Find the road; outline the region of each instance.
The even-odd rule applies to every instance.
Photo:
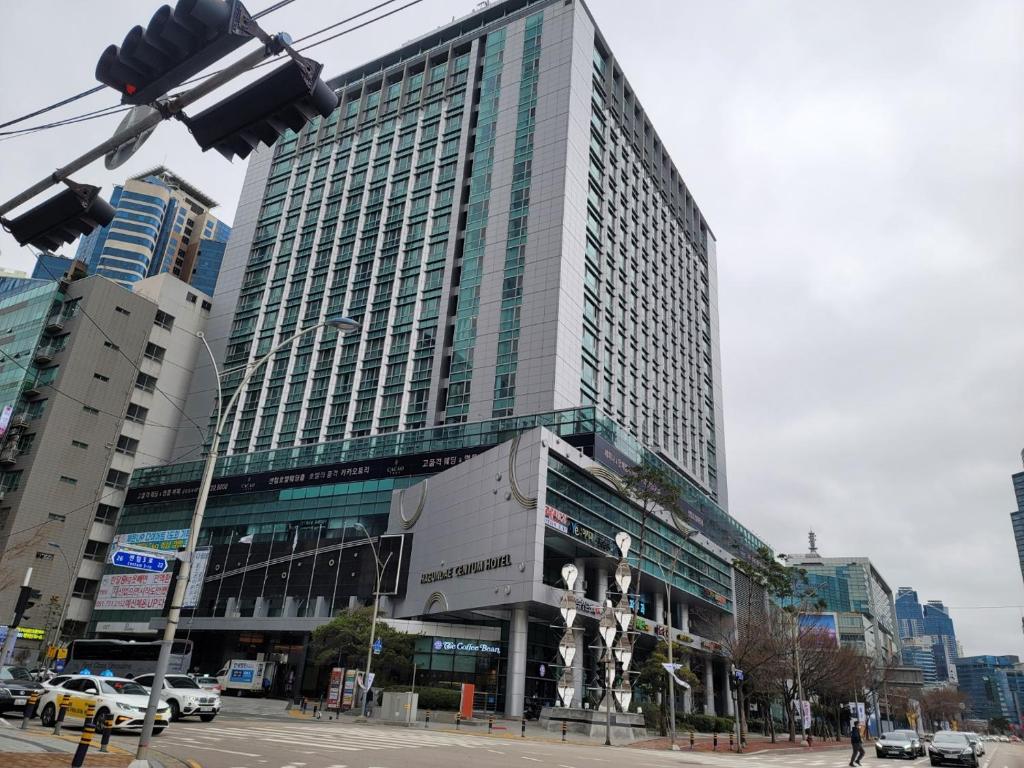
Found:
[[[849,752],[819,748],[810,753],[778,752],[739,756],[587,746],[527,738],[499,737],[444,731],[320,721],[229,715],[223,715],[211,723],[180,721],[154,740],[154,747],[166,754],[195,760],[205,768],[438,768],[617,768],[625,764],[630,768],[670,768],[674,766],[707,766],[711,768],[839,768],[848,765]],[[990,744],[981,768],[1024,768],[1024,745]],[[863,763],[874,768],[930,765],[926,757],[912,762],[879,760],[870,752]],[[113,742],[126,749],[133,749],[138,738],[127,735],[114,737]]]

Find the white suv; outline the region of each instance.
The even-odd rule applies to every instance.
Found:
[[[176,721],[183,717],[197,715],[204,722],[211,722],[220,711],[221,705],[220,696],[215,692],[203,689],[190,677],[180,674],[169,674],[164,677],[161,699],[167,702],[170,708],[170,720]],[[135,681],[146,688],[151,690],[154,674],[136,676]]]

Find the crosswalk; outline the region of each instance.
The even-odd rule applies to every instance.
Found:
[[[235,755],[242,757],[261,757],[261,749],[291,749],[310,755],[320,752],[342,753],[438,747],[463,747],[469,749],[481,747],[481,740],[472,736],[432,732],[415,729],[382,728],[326,722],[316,723],[296,723],[252,724],[248,722],[204,724],[200,727],[181,727],[181,723],[173,726],[159,738],[160,745]]]
[[[748,754],[743,756],[700,753],[684,754],[679,761],[683,764],[706,766],[712,768],[841,768],[849,765],[850,751],[845,749],[824,749],[816,751],[798,752],[787,751],[779,753]],[[912,762],[898,761],[880,761],[872,755],[868,755],[863,759],[864,766],[891,763],[902,768],[927,765],[929,760],[922,758]]]

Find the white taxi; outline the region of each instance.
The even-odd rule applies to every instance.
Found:
[[[102,723],[108,715],[113,717],[115,729],[141,729],[149,700],[149,692],[133,680],[113,676],[95,675],[73,675],[59,685],[48,689],[40,699],[37,710],[40,714],[41,725],[52,728],[57,716],[61,697],[67,695],[71,696],[69,707],[65,716],[65,723],[84,723],[88,705],[94,705],[98,722]],[[168,725],[169,707],[165,701],[160,700],[154,722],[153,735],[160,734]]]

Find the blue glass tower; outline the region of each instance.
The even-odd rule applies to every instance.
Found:
[[[1024,578],[1024,471],[1012,475],[1012,480],[1017,510],[1011,513],[1011,520],[1022,576]],[[1022,461],[1024,461],[1024,450],[1021,454]]]
[[[988,720],[997,717],[1005,717],[1012,723],[1020,723],[1020,704],[1018,690],[1020,680],[1018,671],[1019,657],[1012,655],[998,656],[983,655],[956,659],[955,663],[960,691],[968,696],[967,715],[972,718]]]
[[[936,671],[942,680],[956,680],[957,668],[953,664],[959,655],[953,621],[942,601],[929,601],[923,608],[924,634],[933,637],[933,652],[936,658]]]

